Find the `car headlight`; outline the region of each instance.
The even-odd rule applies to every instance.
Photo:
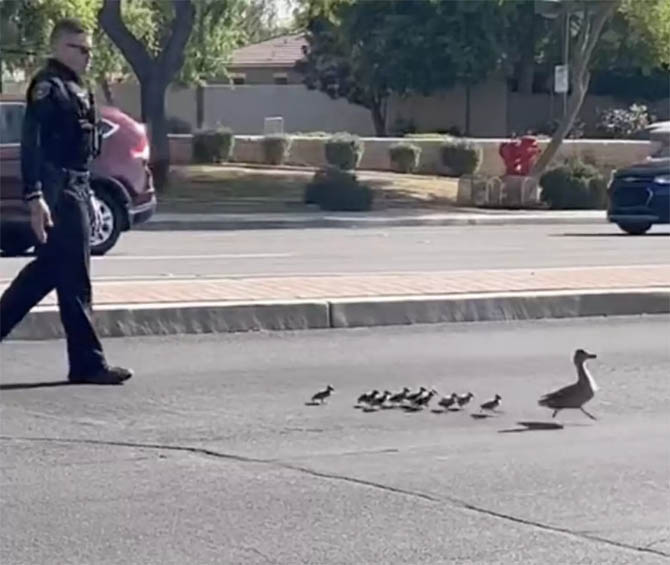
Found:
[[[662,185],[670,184],[670,174],[665,174],[663,175],[659,175],[654,178],[654,183],[659,184],[664,184]]]

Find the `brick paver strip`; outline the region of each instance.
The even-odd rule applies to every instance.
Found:
[[[670,287],[670,265],[647,265],[643,266],[456,271],[397,274],[356,274],[296,277],[292,276],[174,280],[94,281],[94,304],[194,302],[223,301],[252,301],[385,296],[409,296],[518,291],[569,290]],[[56,303],[53,293],[44,300],[43,304]]]

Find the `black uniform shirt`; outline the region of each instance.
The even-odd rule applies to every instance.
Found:
[[[27,91],[27,103],[21,142],[21,166],[24,198],[28,200],[42,195],[43,185],[49,167],[57,170],[66,169],[87,171],[91,160],[99,154],[101,137],[97,127],[98,118],[92,93],[86,89],[78,75],[67,66],[54,59],[49,59],[47,65],[33,77]]]

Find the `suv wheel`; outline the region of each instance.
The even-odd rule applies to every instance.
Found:
[[[651,228],[652,224],[651,222],[646,222],[642,221],[640,222],[623,222],[617,224],[623,231],[631,235],[641,235],[647,232]]]
[[[109,192],[102,187],[94,187],[94,203],[98,210],[100,217],[99,225],[97,230],[91,232],[90,243],[92,255],[103,255],[109,251],[116,243],[120,235],[123,218],[123,212],[121,207]]]

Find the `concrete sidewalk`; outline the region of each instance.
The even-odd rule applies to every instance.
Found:
[[[133,229],[146,230],[189,230],[193,229],[222,230],[298,228],[395,227],[430,226],[489,225],[528,224],[591,224],[606,223],[606,213],[602,210],[560,211],[514,210],[462,208],[451,209],[447,212],[436,212],[432,210],[400,209],[401,208],[364,213],[360,212],[318,212],[268,213],[157,213],[146,223],[138,225]]]
[[[613,315],[670,314],[670,264],[630,267],[591,267],[456,271],[371,275],[258,277],[94,282],[96,323],[102,336],[343,327],[459,321],[479,321]],[[53,292],[16,328],[11,338],[46,339],[63,335]]]

